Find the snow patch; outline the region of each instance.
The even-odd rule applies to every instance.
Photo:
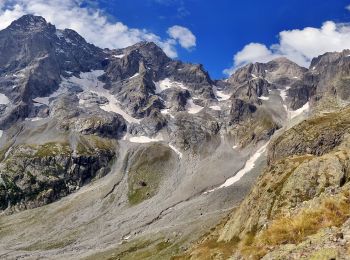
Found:
[[[58,38],[61,38],[65,36],[63,34],[62,31],[58,30],[57,29],[55,33]]]
[[[227,94],[226,95],[223,91],[219,91],[215,85],[213,88],[214,93],[216,97],[219,101],[223,101],[227,100],[232,96]]]
[[[285,109],[287,113],[289,119],[292,119],[300,115],[309,111],[309,101],[300,108],[294,111],[293,110],[289,110],[286,104],[285,104],[287,97],[287,92],[290,87],[285,88],[287,89],[281,90],[280,91],[280,95],[283,101],[283,106]]]
[[[80,86],[82,89],[87,90],[94,89],[98,88],[99,83],[100,83],[98,79],[97,78],[102,75],[103,75],[104,71],[102,70],[97,70],[95,71],[83,73],[80,74],[80,78],[78,78],[74,76],[67,79],[62,77],[62,81],[59,88],[53,93],[50,96],[46,97],[38,97],[32,100],[35,102],[41,104],[49,105],[51,99],[55,98],[62,94],[66,93],[69,87],[76,85]]]
[[[98,77],[104,74],[104,70],[98,70],[90,72],[80,74],[80,78],[74,77],[70,77],[69,81],[78,85],[86,91],[89,91],[103,97],[107,98],[109,104],[100,105],[101,109],[107,112],[113,112],[121,115],[124,119],[130,123],[140,123],[141,120],[134,118],[125,112],[119,105],[117,100],[114,95],[113,95],[107,90],[103,88],[103,83],[98,80]],[[84,102],[79,102],[80,104],[84,104]]]
[[[172,119],[176,118],[171,114],[169,109],[163,109],[162,108],[161,113],[165,115],[169,114]]]
[[[158,137],[152,138],[145,136],[137,136],[129,137],[125,136],[124,139],[125,140],[127,140],[133,143],[145,143],[158,142],[163,141],[163,139],[160,135],[156,136]]]
[[[69,78],[68,81],[68,82],[72,82],[84,88],[86,88],[90,89],[94,87],[98,87],[100,83],[101,84],[104,84],[98,80],[98,77],[102,76],[104,73],[104,71],[102,70],[93,70],[95,71],[80,73],[80,78],[74,77]]]
[[[283,101],[283,106],[285,109],[287,113],[288,118],[291,119],[292,119],[300,115],[309,111],[309,101],[300,108],[294,111],[293,110],[289,110],[285,102],[286,102],[287,96],[287,92],[290,88],[291,87],[287,87],[283,90],[280,90],[280,95]]]
[[[266,150],[268,143],[267,143],[258,149],[256,153],[251,156],[247,161],[244,167],[234,176],[225,181],[225,183],[220,186],[219,187],[219,188],[223,188],[228,187],[239,181],[244,175],[252,170],[255,166],[256,162],[260,157]]]
[[[254,168],[257,161],[260,157],[266,150],[268,143],[267,143],[264,145],[255,152],[247,161],[242,169],[235,174],[236,175],[226,180],[225,183],[216,188],[213,189],[206,192],[205,193],[205,194],[210,193],[219,189],[225,188],[231,186],[237,182],[247,173],[248,173]]]
[[[33,122],[43,120],[44,118],[39,117],[36,117],[32,118],[27,118],[24,120]]]
[[[174,150],[174,152],[178,155],[180,159],[184,156],[183,155],[174,145],[170,144],[169,143],[169,147],[173,150]]]
[[[10,101],[6,95],[1,93],[0,94],[0,104],[2,104],[6,105],[10,103]]]
[[[70,44],[76,45],[77,44],[73,44],[71,40],[69,38],[65,38],[65,41]]]
[[[260,97],[259,98],[259,99],[267,101],[268,99],[269,101],[269,97],[262,96]]]
[[[190,100],[187,100],[186,108],[188,113],[191,114],[195,114],[199,112],[204,108],[200,106],[195,104],[192,99],[188,99]]]
[[[172,88],[179,88],[187,90],[188,89],[183,83],[175,81],[170,80],[169,78],[164,78],[166,79],[156,82],[154,82],[156,89],[155,93],[158,94],[162,92],[167,89]]]
[[[120,59],[124,57],[125,55],[126,54],[121,54],[119,55],[113,55],[113,57]]]
[[[284,88],[286,89],[280,90],[280,95],[283,101],[285,102],[287,98],[287,91],[291,88],[289,87]]]
[[[126,241],[130,239],[131,237],[131,235],[126,235],[128,236],[125,236],[121,239],[125,241]]]
[[[300,108],[294,111],[289,111],[289,115],[291,119],[292,119],[300,115],[309,111],[309,102],[308,102],[305,104]]]
[[[10,149],[8,149],[4,156],[4,159],[7,159],[9,155],[12,151],[13,150],[13,146],[11,146]]]
[[[118,104],[118,102],[114,96],[108,93],[109,94],[102,95],[105,97],[109,100],[109,103],[104,105],[101,105],[100,108],[105,111],[108,112],[113,112],[121,115],[126,121],[130,123],[134,123],[139,124],[141,121],[141,119],[137,119],[133,117],[128,114],[123,110],[122,110]]]
[[[134,118],[124,111],[119,105],[118,101],[113,94],[112,94],[107,90],[103,88],[104,83],[99,81],[98,77],[104,74],[104,70],[96,70],[89,72],[81,73],[79,78],[74,76],[67,78],[62,78],[62,81],[58,90],[49,96],[47,97],[38,97],[32,100],[35,102],[40,104],[35,105],[39,105],[42,104],[49,105],[51,99],[55,98],[60,95],[66,93],[69,87],[78,86],[83,89],[84,92],[91,92],[106,98],[109,102],[106,104],[100,105],[100,108],[108,112],[113,112],[121,115],[127,122],[131,123],[135,123],[139,124],[141,120]],[[84,105],[84,101],[79,99],[79,105]]]
[[[0,130],[0,138],[1,138],[3,134],[3,130]]]
[[[66,81],[68,80],[64,79],[63,80],[59,88],[49,96],[45,97],[38,97],[33,99],[34,102],[39,104],[35,104],[35,106],[39,106],[43,104],[45,105],[49,105],[50,101],[51,103],[50,99],[53,99],[57,97],[62,94],[66,93],[67,91],[66,85]]]
[[[221,109],[221,107],[216,105],[212,106],[210,106],[211,109],[216,111],[220,111]]]
[[[139,73],[137,73],[135,74],[129,78],[131,79],[139,76]]]
[[[99,70],[86,73],[80,73],[80,79],[75,77],[71,78],[71,82],[75,83],[85,90],[85,91],[89,91],[98,95],[106,98],[109,102],[106,104],[100,105],[101,109],[107,112],[113,112],[121,115],[127,122],[131,123],[135,123],[139,124],[141,120],[134,118],[127,113],[120,107],[118,102],[114,95],[113,95],[107,90],[102,87],[103,83],[98,80],[98,77],[104,74],[104,70]]]

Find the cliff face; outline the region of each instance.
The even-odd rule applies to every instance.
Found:
[[[110,171],[113,160],[116,155],[117,145],[111,140],[107,140],[94,136],[82,136],[77,139],[77,143],[75,148],[70,147],[70,144],[67,139],[61,141],[51,142],[40,145],[29,145],[27,144],[15,145],[1,151],[2,161],[0,164],[0,179],[2,184],[0,188],[0,206],[1,210],[7,209],[7,213],[11,212],[45,205],[78,190],[79,188],[88,183],[95,178],[100,178],[104,176]]]

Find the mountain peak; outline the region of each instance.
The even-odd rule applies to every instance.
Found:
[[[153,42],[141,41],[129,47],[125,48],[125,50],[132,51],[132,50],[136,50],[147,53],[155,55],[165,55],[165,54],[161,48],[155,43]]]
[[[37,30],[41,30],[49,26],[53,26],[45,20],[46,19],[40,16],[36,16],[31,14],[27,14],[12,22],[10,26],[8,27],[11,29],[21,30],[24,31],[28,30],[30,31]]]
[[[343,51],[339,52],[327,52],[312,59],[309,69],[314,70],[315,68],[324,67],[328,66],[328,65],[333,63],[335,64],[341,61],[345,61],[347,62],[350,56],[350,50],[348,49],[344,49]]]
[[[278,57],[272,60],[273,62],[282,63],[295,63],[293,62],[287,58],[282,56],[280,57]]]

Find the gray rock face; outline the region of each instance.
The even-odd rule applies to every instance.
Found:
[[[177,112],[186,110],[186,107],[187,101],[191,96],[188,90],[176,89],[169,89],[162,92],[161,97],[164,101],[165,100],[168,105],[167,107],[171,109],[173,111]]]
[[[14,22],[7,28],[0,32],[0,47],[2,54],[0,60],[1,70],[1,74],[6,79],[13,80],[19,77],[19,83],[25,83],[22,90],[29,94],[22,96],[22,100],[27,101],[29,98],[48,94],[58,88],[60,80],[60,74],[68,71],[73,72],[87,71],[94,69],[102,68],[101,62],[108,56],[100,49],[86,42],[80,35],[73,31],[68,29],[62,31],[57,29],[52,25],[46,22],[42,17],[38,17],[27,15]]]
[[[174,61],[168,58],[160,48],[153,43],[140,43],[122,50],[118,57],[111,60],[106,70],[106,74],[102,78],[106,83],[106,87],[118,96],[118,100],[122,103],[123,107],[131,114],[137,118],[147,117],[153,109],[159,110],[164,108],[164,104],[158,97],[155,92],[156,88],[155,83],[161,80],[168,79],[175,82],[180,82],[186,85],[191,93],[204,99],[215,99],[212,87],[212,82],[208,74],[201,65],[184,64],[178,61]],[[179,100],[178,106],[183,106],[183,98]]]
[[[136,74],[136,76],[123,82],[117,86],[113,86],[113,93],[116,93],[118,99],[121,103],[126,111],[133,116],[137,118],[141,118],[149,116],[152,110],[159,110],[165,107],[162,101],[159,96],[153,94],[155,87],[154,83],[146,72],[141,72],[141,74]]]
[[[1,69],[0,92],[5,94],[11,100],[12,104],[7,110],[2,119],[2,124],[5,128],[17,120],[26,118],[30,113],[33,98],[38,97],[46,96],[58,89],[61,81],[61,76],[67,76],[67,72],[76,73],[102,68],[102,61],[105,59],[106,55],[102,50],[86,42],[82,37],[72,30],[56,30],[55,26],[48,23],[41,17],[27,15],[14,22],[7,28],[0,32],[0,65]]]
[[[315,86],[317,99],[326,98],[330,96],[335,96],[345,101],[349,101],[349,95],[347,86],[348,80],[347,78],[350,74],[349,66],[350,62],[350,50],[344,50],[343,52],[337,53],[327,53],[316,58],[312,60],[310,67],[310,74],[313,75],[313,82],[312,82]]]
[[[273,88],[270,83],[264,79],[258,78],[256,79],[249,80],[238,87],[233,96],[234,98],[238,98],[243,99],[248,101],[251,100],[256,103],[260,103],[258,98],[262,96],[268,96],[269,90]]]
[[[259,63],[249,64],[237,70],[228,80],[229,83],[234,85],[241,84],[245,82],[250,79],[258,77],[265,78],[269,81],[275,84],[279,85],[288,85],[288,82],[292,82],[292,78],[301,78],[307,71],[307,69],[300,66],[293,62],[292,62],[285,58],[277,58],[267,63]]]
[[[254,104],[248,103],[240,99],[234,99],[232,102],[232,104],[230,112],[231,122],[233,123],[237,123],[241,121],[242,121],[248,117],[250,117],[255,111],[256,113],[257,108]]]
[[[350,109],[346,109],[335,113],[326,114],[321,117],[312,118],[307,121],[302,122],[296,126],[295,126],[274,140],[269,153],[268,158],[269,162],[272,163],[284,158],[292,155],[311,154],[318,156],[320,156],[328,152],[341,143],[344,139],[348,131],[349,125],[348,113]]]
[[[312,83],[310,85],[310,80],[306,79],[307,75],[305,75],[304,80],[297,81],[292,84],[290,89],[288,89],[288,97],[290,104],[291,109],[296,110],[300,108],[305,104],[314,96],[315,92],[315,88]]]
[[[214,118],[207,114],[203,114],[202,116],[193,116],[183,113],[182,113],[177,116],[175,126],[175,130],[171,138],[176,142],[177,146],[185,150],[192,149],[199,152],[203,151],[206,152],[208,147],[207,146],[208,142],[209,143],[219,144],[219,138],[217,135],[220,130],[220,126],[218,122]]]
[[[310,98],[313,94],[312,85],[313,84],[303,78],[307,73],[307,69],[301,67],[285,58],[278,58],[265,64],[261,63],[249,64],[237,70],[227,81],[228,86],[225,88],[232,88],[236,98],[245,99],[247,96],[256,103],[259,103],[258,98],[262,96],[268,96],[269,91],[277,89],[287,91],[287,106],[294,110],[295,110],[303,106]]]
[[[75,191],[95,177],[101,177],[108,173],[110,169],[110,163],[115,155],[114,146],[102,139],[98,139],[95,137],[84,137],[78,140],[75,150],[72,150],[68,142],[53,142],[42,145],[28,145],[26,144],[16,145],[8,149],[0,151],[2,154],[6,153],[0,165],[0,178],[2,185],[0,185],[0,209],[10,211],[38,207],[54,201]]]

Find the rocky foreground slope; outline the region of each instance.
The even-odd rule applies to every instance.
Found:
[[[348,51],[327,54],[314,60],[310,69],[303,68],[283,57],[267,63],[250,64],[238,70],[228,80],[213,80],[201,65],[190,64],[168,58],[156,44],[144,42],[119,50],[101,49],[87,42],[77,33],[68,29],[60,30],[40,17],[27,15],[14,22],[0,34],[0,258],[7,259],[21,258],[28,259],[48,258],[53,259],[168,259],[185,251],[191,243],[213,227],[243,199],[266,165],[266,169],[251,193],[231,216],[220,233],[219,245],[223,245],[228,256],[250,252],[256,257],[272,253],[271,245],[259,245],[253,238],[266,227],[273,218],[292,208],[297,210],[302,201],[310,201],[330,192],[340,196],[347,179],[341,174],[346,164],[346,155],[336,151],[337,147],[346,147],[347,126],[346,107],[348,103],[347,86],[350,60]],[[312,176],[303,179],[304,183],[297,189],[293,176],[304,176],[310,167],[313,171]],[[247,236],[250,240],[245,251],[234,250]],[[333,166],[317,162],[323,156],[330,156]],[[335,225],[341,226],[347,213],[345,208]],[[327,167],[336,168],[337,172],[321,176]],[[299,123],[311,114],[316,118]],[[271,138],[268,155],[264,155],[267,145]],[[290,182],[284,190],[284,182],[290,178]],[[339,182],[339,189],[329,190]],[[342,156],[338,163],[331,158]]]
[[[249,194],[244,200],[216,230],[204,238],[188,252],[184,258],[197,259],[339,259],[348,259],[350,255],[350,236],[349,155],[349,134],[350,128],[348,98],[344,94],[349,86],[345,83],[349,75],[348,69],[350,64],[349,51],[345,51],[341,53],[329,53],[317,58],[312,62],[310,71],[305,74],[308,79],[313,78],[309,88],[313,88],[313,94],[311,98],[311,109],[312,113],[309,118],[289,128],[273,137],[268,147],[267,159],[268,165],[264,169]]]

